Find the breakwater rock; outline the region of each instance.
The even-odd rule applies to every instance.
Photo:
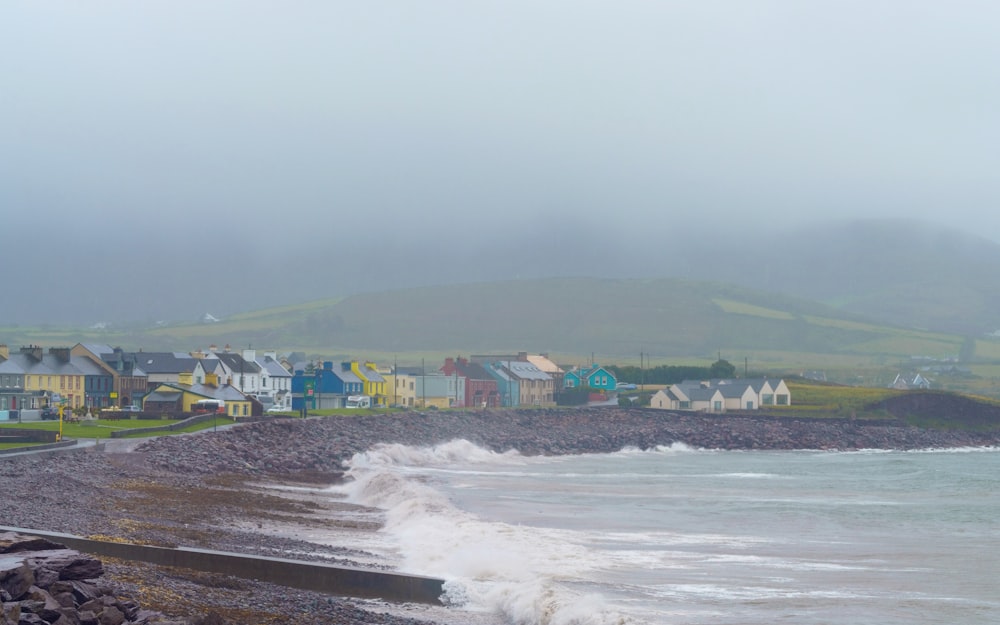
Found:
[[[250,474],[314,473],[332,476],[340,471],[345,461],[379,443],[427,446],[461,438],[498,453],[513,449],[527,455],[542,455],[613,452],[629,447],[647,449],[679,443],[699,448],[735,450],[740,449],[906,449],[997,445],[1000,433],[918,428],[894,420],[876,421],[776,417],[756,414],[712,415],[612,408],[583,409],[545,409],[455,412],[413,412],[305,419],[286,419],[250,424],[210,435],[159,438],[142,444],[137,450],[155,467],[177,473],[202,474],[226,472]]]
[[[117,596],[112,588],[100,581],[104,568],[100,561],[43,538],[8,532],[0,533],[0,625],[115,625],[157,623],[164,625],[171,623],[181,624],[188,622],[168,620],[160,613],[142,610],[137,602]]]

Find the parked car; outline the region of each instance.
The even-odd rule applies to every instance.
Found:
[[[135,405],[131,405],[129,406],[125,406],[121,408],[121,412],[132,413],[137,413],[142,412],[142,407]]]
[[[59,412],[57,408],[48,406],[41,409],[40,418],[44,420],[54,420],[59,418]]]

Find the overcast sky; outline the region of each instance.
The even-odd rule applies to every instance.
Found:
[[[220,263],[190,256],[206,244],[243,241],[281,251],[284,262],[319,257],[364,241],[373,263],[396,247],[418,255],[422,248],[487,249],[492,238],[519,238],[543,246],[556,225],[573,222],[584,252],[595,233],[677,232],[693,223],[796,225],[815,219],[899,216],[935,221],[1000,240],[1000,36],[1000,5],[987,1],[864,0],[596,1],[585,0],[240,2],[8,2],[0,6],[0,192],[4,245],[22,252],[28,240],[69,273],[86,268],[86,258],[114,261],[116,248],[160,272]],[[248,276],[228,275],[228,280],[246,285]]]

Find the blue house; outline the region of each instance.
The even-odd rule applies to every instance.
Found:
[[[350,363],[343,363],[335,367],[332,361],[324,361],[321,367],[308,373],[301,369],[295,371],[291,381],[292,403],[292,410],[340,408],[344,407],[347,396],[363,394],[363,381],[350,370]]]
[[[490,363],[484,367],[488,372],[497,382],[497,388],[502,406],[511,407],[520,405],[520,386],[518,380],[507,371],[508,362],[499,361]]]
[[[614,375],[604,368],[596,364],[590,366],[573,370],[566,373],[564,377],[564,388],[575,388],[581,386],[587,386],[594,389],[606,391],[614,391],[617,387],[617,381]]]

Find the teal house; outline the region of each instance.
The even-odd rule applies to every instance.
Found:
[[[617,380],[613,374],[599,365],[594,364],[590,366],[573,370],[566,373],[564,377],[564,388],[575,388],[581,386],[587,386],[594,389],[606,391],[615,391],[617,387]]]

